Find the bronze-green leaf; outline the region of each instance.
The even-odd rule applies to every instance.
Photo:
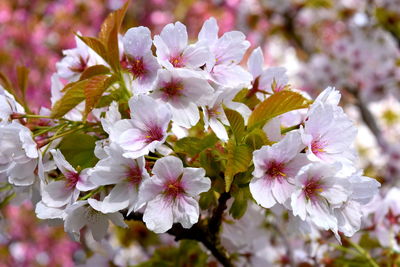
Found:
[[[83,71],[80,77],[80,80],[83,80],[88,79],[94,76],[108,74],[110,73],[110,69],[107,67],[103,65],[95,65],[89,67]]]
[[[102,95],[116,80],[115,76],[99,75],[93,77],[89,79],[84,88],[84,93],[86,102],[85,103],[85,116],[89,114],[97,104],[99,102]]]
[[[106,60],[114,70],[118,70],[120,66],[119,61],[118,35],[124,17],[128,6],[129,1],[126,1],[124,5],[119,9],[111,13],[102,24],[101,29],[99,35],[99,39],[104,45],[106,49],[107,53],[107,58]]]
[[[241,114],[237,111],[226,108],[224,108],[224,111],[230,125],[230,127],[235,137],[237,143],[239,143],[242,139],[245,133],[245,127],[244,120]]]
[[[108,63],[107,52],[105,45],[97,38],[93,37],[81,36],[77,35],[83,42],[91,48],[100,56]]]
[[[269,120],[275,117],[290,111],[305,108],[307,108],[312,102],[304,97],[299,93],[292,91],[285,90],[275,93],[265,100],[258,105],[256,107],[250,116],[248,122],[248,128],[253,129],[256,127],[261,127]]]
[[[246,171],[250,165],[252,157],[251,150],[247,145],[238,145],[230,138],[227,145],[227,162],[225,172],[225,188],[226,192],[229,192],[234,177],[237,173]]]
[[[76,82],[73,86],[69,87],[67,91],[65,93],[54,105],[52,109],[51,116],[53,118],[59,118],[63,116],[79,104],[85,99],[84,89],[88,81],[89,80],[84,80],[82,81]]]

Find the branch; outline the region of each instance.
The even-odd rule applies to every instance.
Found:
[[[220,195],[220,196],[218,200],[218,205],[213,212],[213,214],[209,221],[208,226],[211,235],[215,236],[218,234],[222,221],[222,216],[224,212],[227,207],[227,202],[230,198],[231,196],[229,193],[225,192]]]
[[[184,239],[195,240],[201,242],[213,255],[223,266],[228,267],[234,266],[230,259],[229,255],[220,243],[219,239],[217,238],[215,234],[211,234],[208,228],[204,226],[204,221],[202,220],[195,224],[190,228],[188,229],[183,228],[181,224],[174,224],[171,229],[166,232],[174,237],[175,235],[175,240],[178,241]],[[126,217],[125,215],[125,220],[132,220],[143,221],[143,214],[139,213],[132,213]],[[217,206],[216,210],[221,210]],[[222,217],[222,213],[225,208],[221,212],[221,219]],[[225,206],[226,208],[226,199],[225,201]],[[220,198],[221,199],[223,193]],[[219,202],[223,202],[222,200]],[[213,216],[213,218],[217,216]]]

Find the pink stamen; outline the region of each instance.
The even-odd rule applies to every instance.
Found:
[[[163,92],[163,96],[164,100],[173,99],[173,98],[181,96],[184,88],[183,84],[180,82],[175,81],[171,81],[167,83],[166,83],[163,88],[159,89]]]
[[[175,199],[178,197],[182,196],[185,192],[185,191],[180,180],[176,179],[177,180],[173,180],[167,181],[164,185],[164,193],[168,198]]]
[[[181,68],[185,66],[183,57],[181,56],[183,55],[180,55],[172,57],[169,59],[169,61],[175,68]]]
[[[323,193],[323,187],[319,179],[315,178],[310,178],[312,179],[307,180],[306,184],[304,185],[303,192],[304,195],[308,200],[315,201],[318,196],[319,196],[322,191]]]
[[[162,128],[157,125],[152,125],[151,128],[150,126],[146,132],[145,138],[145,142],[148,144],[154,141],[160,141],[162,140],[164,136],[164,132],[163,132]]]
[[[81,56],[79,56],[79,63],[76,65],[69,67],[70,70],[77,73],[82,73],[85,69],[86,71],[87,65],[87,63],[89,59],[89,57],[86,57],[85,59]]]
[[[311,146],[311,150],[314,154],[318,156],[325,152],[324,148],[325,146],[325,144],[319,140],[314,140],[313,142],[312,140]]]
[[[285,164],[283,163],[278,162],[274,160],[267,163],[266,168],[265,174],[268,175],[269,178],[275,179],[279,179],[279,180],[283,179],[287,176],[285,173]]]
[[[132,185],[136,186],[140,184],[142,180],[142,172],[140,168],[137,165],[133,167],[129,167],[129,168],[126,174],[127,178],[127,179]]]
[[[133,59],[130,59],[128,68],[135,78],[139,78],[142,77],[147,74],[147,70],[146,69],[142,58],[137,58]]]
[[[75,188],[79,180],[80,182],[80,177],[79,173],[75,172],[67,172],[65,175],[65,176],[67,180],[67,186],[66,184],[67,189],[71,189]]]

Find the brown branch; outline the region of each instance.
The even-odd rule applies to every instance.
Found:
[[[175,236],[175,240],[178,241],[184,239],[194,240],[202,243],[223,266],[228,267],[234,266],[230,259],[229,255],[223,247],[220,242],[219,235],[218,235],[222,221],[222,216],[227,206],[226,203],[230,197],[230,193],[222,193],[219,199],[219,204],[215,209],[207,227],[204,220],[201,220],[190,228],[189,229],[183,228],[181,224],[174,224],[171,229],[166,232],[169,234]],[[132,213],[124,218],[127,220],[132,220],[143,221],[143,214],[139,213]]]
[[[209,221],[208,226],[209,231],[213,236],[217,236],[218,232],[219,232],[222,221],[222,216],[227,207],[227,202],[230,198],[231,196],[229,193],[225,192],[220,195],[220,196],[218,200],[218,206],[214,209],[213,214]]]

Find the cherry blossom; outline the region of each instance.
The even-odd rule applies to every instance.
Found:
[[[139,27],[135,27],[128,30],[123,38],[123,44],[126,57],[125,68],[132,74],[134,79],[133,86],[133,92],[143,93],[148,92],[151,88],[157,76],[157,71],[160,67],[156,59],[153,55],[151,49],[152,43],[150,30],[145,27],[141,26]]]
[[[208,48],[199,42],[188,46],[188,38],[186,26],[179,22],[174,24],[170,23],[164,27],[160,34],[154,37],[154,44],[157,48],[156,53],[160,64],[167,68],[181,68],[198,69],[204,65],[209,54]]]
[[[246,122],[251,113],[251,111],[245,104],[237,102],[231,101],[238,92],[240,88],[235,89],[229,88],[219,89],[213,95],[208,104],[202,107],[204,118],[204,126],[206,131],[210,127],[220,140],[227,141],[228,139],[228,135],[224,126],[225,125],[229,125],[227,118],[223,109],[223,105],[230,109],[238,111],[244,118],[245,122]]]
[[[207,46],[211,52],[206,64],[206,69],[210,74],[211,78],[215,81],[225,86],[232,86],[245,85],[249,84],[252,79],[250,74],[238,65],[242,59],[246,51],[251,44],[245,40],[245,35],[238,31],[233,31],[225,33],[219,39],[218,34],[219,28],[215,19],[216,18],[211,18],[204,22],[203,26],[198,36],[199,41]]]
[[[203,77],[185,69],[175,69],[173,70],[160,70],[158,73],[158,77],[155,86],[151,95],[154,98],[168,104],[171,109],[173,122],[182,127],[189,128],[197,123],[200,118],[198,107],[207,103],[207,99],[211,96],[214,90]]]
[[[116,184],[109,193],[99,204],[98,209],[104,213],[115,212],[129,207],[128,214],[135,208],[137,201],[138,191],[140,191],[145,180],[149,178],[149,175],[146,170],[144,157],[140,157],[136,159],[126,158],[122,156],[123,152],[121,148],[112,143],[107,153],[109,155],[99,161],[90,173],[90,181],[98,186]]]
[[[97,241],[103,239],[107,232],[109,224],[109,220],[113,222],[116,225],[122,227],[128,227],[123,220],[122,214],[118,212],[102,214],[98,209],[97,202],[95,199],[90,199],[87,201],[78,201],[73,204],[66,209],[66,216],[64,225],[65,231],[70,233],[74,236],[76,240],[79,240],[80,231],[84,226],[88,227],[93,237]]]
[[[184,168],[181,160],[173,156],[168,156],[157,160],[152,170],[153,176],[143,182],[142,188],[139,192],[139,198],[137,208],[146,203],[146,207],[144,212],[143,219],[149,229],[157,233],[161,233],[165,232],[171,228],[173,223],[179,223],[185,228],[189,228],[198,221],[199,215],[199,207],[196,198],[200,193],[208,191],[211,185],[210,178],[204,177],[205,171],[200,168]]]
[[[253,152],[253,160],[255,168],[253,172],[253,178],[250,182],[250,192],[257,203],[266,208],[269,208],[273,206],[277,203],[284,204],[286,200],[290,197],[294,189],[294,180],[293,180],[300,168],[307,164],[308,161],[304,154],[299,153],[303,148],[301,142],[299,132],[290,132],[279,142],[274,144],[271,146],[264,146],[260,149]]]
[[[8,124],[0,124],[0,145],[1,149],[0,154],[0,176],[6,175],[9,183],[19,186],[25,186],[32,185],[35,180],[35,176],[34,172],[37,166],[39,156],[36,144],[32,138],[32,134],[30,130],[17,122],[12,122]]]
[[[96,53],[83,42],[80,38],[76,36],[75,38],[76,44],[76,48],[65,50],[63,51],[64,57],[61,61],[56,64],[57,70],[58,75],[62,78],[72,82],[77,81],[82,73],[89,67],[98,64],[105,64],[104,60]],[[79,36],[81,34],[78,32]]]
[[[131,111],[131,119],[122,120],[115,123],[111,131],[110,137],[111,141],[115,142],[123,148],[125,157],[136,158],[145,155],[159,147],[165,142],[167,135],[167,129],[172,116],[170,109],[166,104],[158,103],[150,97],[145,95],[134,96],[129,102],[129,106]],[[155,107],[150,111],[146,110],[150,107]]]
[[[51,150],[52,155],[54,160],[57,167],[63,175],[63,179],[56,181],[52,181],[47,184],[44,184],[41,191],[42,195],[42,200],[44,204],[51,207],[58,208],[69,204],[73,204],[78,198],[81,191],[86,191],[94,189],[96,186],[89,181],[87,171],[88,173],[88,169],[85,169],[79,172],[66,161],[60,150]]]
[[[286,73],[286,69],[282,67],[271,67],[267,69],[263,70],[264,56],[261,49],[259,47],[254,50],[250,56],[247,64],[249,71],[253,77],[253,85],[252,90],[255,90],[255,92],[261,92],[262,94],[256,94],[262,99],[264,98],[263,94],[268,93],[271,94],[283,90],[288,83],[289,79]]]
[[[15,98],[0,85],[0,123],[4,123],[8,122],[11,118],[12,113],[24,113],[24,109],[15,99]]]
[[[300,130],[303,142],[307,147],[307,155],[310,160],[315,161],[336,162],[334,161],[345,162],[353,162],[355,159],[355,151],[352,145],[358,132],[352,121],[344,114],[342,110],[334,106],[321,104],[316,106],[308,116],[308,118],[304,123],[304,127],[301,127]]]

